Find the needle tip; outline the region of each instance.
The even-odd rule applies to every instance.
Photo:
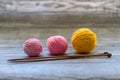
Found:
[[[108,58],[111,58],[112,54],[108,52],[104,52],[104,54],[107,54]]]

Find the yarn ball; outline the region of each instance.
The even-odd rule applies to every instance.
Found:
[[[31,39],[26,40],[23,45],[23,49],[26,54],[31,57],[34,57],[39,55],[42,51],[42,45],[40,41],[38,39],[34,38],[29,38]]]
[[[81,53],[90,53],[96,46],[96,34],[89,29],[87,28],[83,28],[76,30],[73,34],[71,38],[71,42],[73,47],[76,51],[76,52]]]
[[[47,45],[48,51],[49,51],[51,55],[61,55],[65,54],[66,51],[68,46],[67,41],[63,36],[57,35],[56,36],[52,36],[47,39]]]

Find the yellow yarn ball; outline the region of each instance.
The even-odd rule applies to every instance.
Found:
[[[96,34],[89,29],[87,28],[82,28],[77,30],[73,33],[73,34],[71,38],[71,42],[73,47],[76,51],[77,52],[84,53],[88,53],[92,51],[96,46]]]

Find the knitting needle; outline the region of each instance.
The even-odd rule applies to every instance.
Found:
[[[44,61],[58,60],[70,59],[74,59],[88,57],[101,56],[106,56],[110,58],[112,55],[111,53],[105,52],[104,53],[94,54],[80,54],[70,55],[56,56],[42,57],[30,57],[26,58],[14,59],[10,59],[7,61],[18,62],[31,62]]]

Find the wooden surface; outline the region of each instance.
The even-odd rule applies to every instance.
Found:
[[[55,80],[81,80],[79,79],[88,80],[115,80],[120,79],[120,44],[120,1],[118,0],[85,0],[87,1],[81,0],[33,0],[35,1],[27,0],[20,0],[22,1],[14,0],[9,1],[7,0],[0,0],[0,80]],[[26,57],[26,56],[23,51],[22,46],[23,42],[27,39],[33,37],[40,39],[42,43],[43,47],[43,51],[41,55],[45,56],[49,53],[46,47],[46,41],[49,36],[56,35],[61,35],[67,38],[67,40],[69,44],[68,50],[67,50],[66,54],[74,53],[74,49],[72,47],[70,40],[72,34],[76,29],[84,27],[85,27],[89,28],[94,31],[97,35],[97,46],[93,52],[94,53],[107,51],[112,53],[113,54],[112,58],[102,57],[94,57],[81,59],[67,60],[54,61],[40,62],[18,63],[12,63],[7,61],[7,59],[16,58],[21,58]]]

